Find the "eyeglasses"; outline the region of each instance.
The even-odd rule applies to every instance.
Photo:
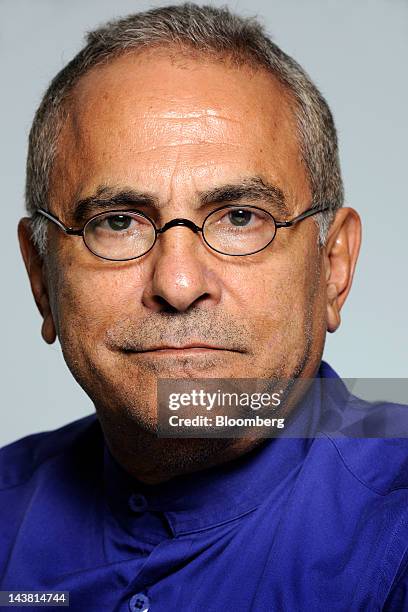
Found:
[[[41,208],[35,211],[54,223],[68,235],[82,236],[85,244],[91,253],[103,259],[113,261],[126,261],[136,259],[148,253],[156,243],[158,235],[173,227],[184,226],[196,233],[201,233],[204,242],[213,250],[221,254],[231,256],[243,256],[255,254],[269,246],[275,237],[277,229],[290,227],[309,217],[328,210],[328,206],[322,209],[310,208],[293,219],[285,221],[276,221],[271,213],[255,206],[226,205],[209,213],[200,227],[190,220],[183,218],[176,218],[169,221],[161,228],[157,228],[152,219],[142,212],[131,210],[110,210],[91,217],[81,229],[75,229],[64,225],[56,216]]]

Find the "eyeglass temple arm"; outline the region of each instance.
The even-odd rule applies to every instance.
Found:
[[[42,215],[47,218],[54,223],[67,234],[72,235],[82,235],[84,230],[80,229],[76,229],[69,227],[65,226],[60,220],[50,213],[41,208],[40,208],[35,212]]]
[[[294,225],[300,221],[310,216],[329,210],[331,208],[328,206],[321,209],[309,209],[291,220],[285,221],[276,221],[276,228],[285,227],[290,227]]]

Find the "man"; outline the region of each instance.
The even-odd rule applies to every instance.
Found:
[[[340,312],[350,290],[360,244],[360,218],[355,210],[344,206],[335,130],[328,106],[298,64],[273,44],[255,21],[242,19],[225,10],[188,4],[133,15],[89,33],[86,47],[55,77],[36,115],[30,136],[27,170],[27,205],[30,216],[19,223],[19,238],[34,297],[42,317],[42,337],[50,344],[59,339],[68,368],[95,404],[96,413],[57,430],[27,437],[1,450],[1,506],[0,586],[2,590],[69,592],[72,610],[233,611],[262,610],[400,610],[407,605],[404,577],[408,540],[407,446],[404,441],[347,439],[328,436],[266,439],[258,436],[178,438],[157,437],[157,383],[162,378],[340,379],[328,364],[321,361],[326,331],[333,332],[340,326]],[[345,403],[342,382],[336,395],[322,397],[312,389],[291,412],[295,419],[318,418],[322,406]]]

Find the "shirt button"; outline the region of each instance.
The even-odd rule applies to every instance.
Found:
[[[129,501],[129,505],[132,511],[137,512],[142,512],[146,510],[147,510],[148,506],[147,502],[144,496],[140,494],[133,494],[132,496],[131,494]]]
[[[150,603],[149,599],[146,595],[142,593],[138,593],[131,598],[129,602],[129,608],[131,612],[148,612]]]

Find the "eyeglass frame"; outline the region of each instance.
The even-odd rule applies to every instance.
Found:
[[[314,215],[330,210],[330,205],[320,209],[310,208],[292,219],[285,221],[277,221],[273,215],[260,207],[249,205],[240,206],[236,205],[225,205],[211,211],[204,219],[201,228],[191,220],[184,218],[175,218],[169,221],[161,228],[157,228],[153,220],[147,215],[141,211],[137,210],[111,210],[98,213],[86,221],[82,228],[77,229],[67,226],[56,216],[40,207],[34,212],[43,216],[54,223],[67,235],[81,236],[86,247],[95,257],[109,261],[131,261],[139,258],[145,255],[152,250],[156,243],[158,235],[163,233],[172,227],[179,226],[184,226],[189,228],[195,233],[201,233],[202,238],[209,248],[217,253],[231,257],[240,257],[252,255],[262,251],[268,247],[274,240],[278,229],[291,227],[301,221]],[[250,253],[240,254],[229,254],[218,250],[211,246],[206,239],[203,230],[205,223],[209,217],[220,210],[229,208],[242,209],[249,208],[262,211],[271,217],[275,227],[275,231],[270,241],[262,248]],[[85,230],[88,225],[97,218],[112,213],[116,213],[120,214],[133,213],[142,216],[150,222],[155,232],[154,242],[149,249],[140,255],[134,257],[122,259],[114,259],[102,256],[92,251],[86,242],[85,237]]]

